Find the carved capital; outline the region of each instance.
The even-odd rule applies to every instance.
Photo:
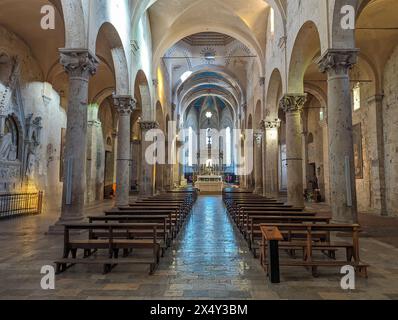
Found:
[[[65,71],[70,75],[68,76],[77,77],[88,78],[96,73],[99,62],[96,56],[92,54],[89,50],[85,49],[60,49],[60,62],[64,67]]]
[[[329,49],[325,54],[320,57],[317,62],[321,72],[323,73],[327,72],[331,74],[346,74],[351,67],[356,63],[359,50],[357,49],[353,49],[349,50],[345,49]]]
[[[282,110],[286,113],[301,112],[304,107],[305,101],[306,103],[307,95],[305,94],[285,94],[282,98],[280,102],[280,106]]]
[[[141,130],[146,131],[152,130],[154,129],[158,129],[159,127],[159,123],[154,121],[141,121],[140,124]]]
[[[261,122],[261,126],[262,130],[267,131],[265,130],[278,129],[280,127],[281,121],[280,119],[276,119],[274,120],[262,120]]]
[[[263,133],[259,132],[255,132],[257,133],[254,133],[254,138],[257,145],[257,146],[261,146],[262,141],[263,137]]]
[[[132,97],[128,95],[124,96],[120,95],[113,95],[114,105],[119,115],[130,115],[133,110],[135,110],[136,105],[136,101]]]

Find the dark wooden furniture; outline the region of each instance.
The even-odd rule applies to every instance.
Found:
[[[359,255],[359,238],[360,226],[357,224],[317,224],[310,223],[294,224],[262,224],[261,227],[275,227],[280,231],[284,239],[279,244],[279,249],[300,248],[304,251],[302,259],[291,259],[280,261],[280,266],[294,266],[292,267],[302,266],[311,269],[314,276],[318,275],[317,271],[319,267],[336,267],[350,265],[356,269],[358,275],[367,277],[367,271],[368,265],[361,261]],[[322,255],[322,259],[313,255],[315,251],[327,252],[330,250],[334,251],[341,249],[346,250],[345,259],[338,260],[335,255]],[[331,232],[346,233],[351,235],[351,242],[349,243],[332,240],[330,236]],[[267,256],[267,250],[266,239],[263,237],[261,249],[261,261],[266,270],[269,268],[269,263],[266,258]],[[307,237],[303,240],[289,239],[286,235],[292,232],[298,231],[305,232]],[[325,241],[318,241],[313,235],[317,232],[324,232],[329,235]]]
[[[76,264],[102,264],[104,267],[104,273],[110,272],[113,268],[119,264],[148,264],[150,267],[149,273],[153,274],[159,262],[160,256],[160,242],[157,232],[157,224],[97,223],[83,223],[79,224],[66,224],[64,236],[64,251],[63,258],[55,262],[57,275],[65,271]],[[134,258],[130,257],[119,258],[119,251],[122,250],[131,252],[136,249],[143,249],[151,252],[150,256],[146,258]],[[135,239],[140,235],[136,232],[141,228],[152,229],[152,235],[151,239]],[[71,231],[88,231],[89,235],[88,239],[71,239]],[[100,250],[105,250],[108,256],[104,258],[95,257],[94,253]],[[94,232],[103,232],[104,236],[96,238],[92,236]],[[117,231],[124,231],[128,235],[124,238],[121,238]],[[78,257],[78,250],[84,250],[83,257]]]
[[[268,264],[269,266],[268,271],[268,275],[270,279],[271,283],[280,283],[279,257],[279,251],[278,242],[284,239],[278,228],[270,226],[262,226],[261,231],[263,238],[265,248],[265,240],[268,244]]]

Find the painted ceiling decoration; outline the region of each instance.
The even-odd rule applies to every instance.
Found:
[[[185,42],[189,45],[192,46],[204,46],[208,45],[215,46],[226,46],[235,40],[231,37],[227,35],[215,32],[201,32],[203,33],[199,33],[191,35],[181,40]]]

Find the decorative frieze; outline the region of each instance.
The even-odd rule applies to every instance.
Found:
[[[88,50],[84,49],[60,49],[60,62],[64,67],[65,71],[72,77],[79,77],[88,78],[96,73],[99,62],[97,57]]]
[[[305,94],[285,94],[282,98],[280,102],[280,106],[282,110],[286,113],[301,112],[304,107],[305,101],[306,103],[307,95]]]

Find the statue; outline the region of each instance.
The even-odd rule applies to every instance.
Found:
[[[0,160],[4,161],[8,161],[11,153],[13,144],[12,139],[12,134],[10,133],[8,133],[2,137],[0,144]]]

